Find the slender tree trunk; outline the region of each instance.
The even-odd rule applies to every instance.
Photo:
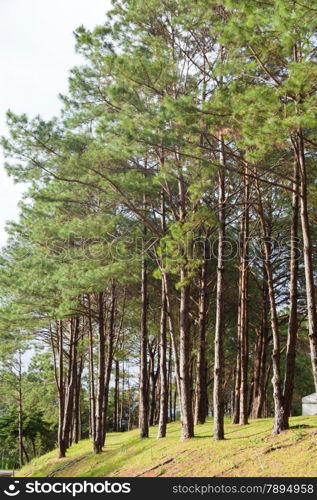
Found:
[[[167,315],[166,294],[164,282],[162,279],[161,286],[161,306],[160,329],[160,354],[159,359],[160,367],[159,365],[160,381],[160,388],[159,415],[158,432],[157,437],[162,438],[166,436],[166,430],[168,414],[168,390],[167,369],[166,365],[167,343]]]
[[[132,428],[132,416],[131,405],[132,401],[130,383],[130,378],[129,367],[128,365],[127,372],[127,385],[128,399],[127,404],[128,402],[128,430],[131,430]]]
[[[88,323],[89,331],[88,329],[89,337],[89,389],[90,411],[90,436],[94,442],[95,438],[96,422],[96,404],[95,391],[94,368],[94,343],[93,338],[92,315],[91,308],[90,295],[87,295],[88,305]]]
[[[160,389],[159,412],[158,433],[156,438],[162,438],[166,436],[166,429],[168,417],[168,393],[169,389],[167,373],[167,309],[166,290],[163,276],[161,282],[161,305],[160,328],[159,362]],[[161,227],[164,235],[166,231],[164,191],[161,192]],[[171,368],[170,362],[168,367]]]
[[[104,313],[104,301],[103,294],[101,291],[98,295],[99,323],[98,334],[99,332],[98,359],[98,380],[96,404],[96,424],[95,435],[93,445],[94,453],[97,454],[102,452],[103,438],[103,412],[104,406],[105,384],[105,336]]]
[[[256,358],[256,362],[254,372],[254,377],[253,398],[251,415],[253,419],[261,418],[263,408],[265,392],[266,361],[267,355],[268,333],[268,316],[269,310],[268,295],[268,291],[265,268],[265,264],[263,262],[263,278],[262,295],[261,318],[260,330],[257,341]]]
[[[22,449],[26,459],[27,464],[30,460],[29,456],[23,442],[23,439],[22,442]]]
[[[23,451],[24,453],[23,436],[23,407],[22,380],[22,362],[21,353],[19,350],[18,369],[18,425],[19,447],[19,454],[20,466],[21,468],[24,464]]]
[[[240,417],[240,397],[241,375],[241,292],[240,294],[241,288],[241,272],[239,275],[239,297],[238,310],[237,333],[237,346],[235,371],[234,386],[234,396],[233,400],[234,402],[233,407],[232,424],[238,424]]]
[[[168,415],[168,386],[166,361],[167,347],[167,325],[166,302],[166,296],[165,287],[162,279],[161,288],[161,307],[160,330],[160,368],[160,390],[159,413],[158,433],[157,436],[158,438],[162,438],[166,436],[166,430]]]
[[[32,449],[33,457],[34,458],[36,457],[37,453],[35,442],[34,438],[31,438]]]
[[[172,351],[171,340],[169,343],[168,365],[168,392],[169,390],[168,399],[168,404],[169,410],[168,408],[169,418],[168,416],[169,422],[173,422],[173,395],[172,397],[173,389],[173,381],[172,360]]]
[[[57,324],[58,346],[59,366],[58,385],[59,407],[59,412],[58,435],[59,458],[65,457],[66,451],[66,445],[63,439],[64,413],[64,409],[65,403],[64,398],[65,394],[64,387],[64,357],[63,348],[64,350],[63,341],[63,325],[62,321],[58,321]]]
[[[116,287],[114,281],[112,281],[111,288],[110,311],[109,325],[108,334],[108,349],[106,361],[105,374],[104,397],[103,404],[103,408],[102,415],[103,413],[102,424],[103,429],[102,432],[102,445],[104,446],[106,437],[107,419],[108,410],[109,390],[111,376],[114,348],[115,326],[115,313],[116,291]]]
[[[66,378],[65,383],[65,393],[64,414],[63,439],[65,443],[66,449],[71,445],[71,430],[72,426],[73,406],[74,388],[76,379],[73,375],[74,351],[74,340],[75,336],[74,327],[74,320],[72,317],[69,321],[69,341],[68,362]]]
[[[288,331],[286,353],[286,366],[284,380],[283,398],[284,402],[284,428],[288,429],[288,418],[290,415],[292,403],[294,384],[296,350],[296,346],[298,326],[297,313],[298,291],[298,232],[299,210],[299,202],[298,189],[299,179],[298,164],[295,160],[294,165],[294,177],[292,201],[291,237],[290,256],[290,297],[289,316]]]
[[[155,423],[156,403],[157,385],[159,373],[160,361],[158,358],[158,365],[155,371],[155,348],[152,352],[150,349],[149,372],[151,384],[150,383],[151,389],[150,391],[151,395],[150,399],[149,426],[153,426]]]
[[[298,166],[299,177],[300,215],[303,243],[303,252],[306,290],[307,310],[310,350],[313,376],[316,392],[317,390],[317,322],[316,299],[314,280],[314,274],[312,254],[313,250],[311,239],[311,232],[309,220],[308,210],[307,179],[303,133],[300,128],[293,139],[293,145],[296,159]]]
[[[123,359],[122,368],[122,375],[121,380],[122,380],[121,399],[120,410],[118,422],[118,430],[121,431],[124,414],[125,396],[125,366],[124,361]]]
[[[143,254],[142,258],[141,269],[141,300],[142,304],[141,323],[141,338],[140,361],[140,390],[139,413],[139,419],[140,435],[141,439],[149,437],[149,397],[148,393],[149,387],[148,379],[147,360],[148,341],[147,322],[148,299],[147,286],[147,263],[146,258]]]
[[[64,417],[63,421],[62,438],[67,450],[71,442],[72,436],[72,427],[74,403],[75,383],[77,376],[77,346],[79,334],[79,318],[71,318],[70,323],[70,339],[69,358],[68,367],[67,384],[65,394]]]
[[[220,155],[220,165],[218,177],[218,245],[217,270],[216,309],[215,339],[214,356],[214,382],[213,401],[214,423],[213,436],[215,440],[220,440],[224,439],[224,412],[223,385],[224,359],[223,345],[224,329],[223,299],[224,285],[223,281],[224,267],[225,231],[225,178],[224,169],[225,165],[224,146],[224,141],[221,135],[219,139]]]
[[[181,440],[189,439],[194,436],[194,423],[191,396],[191,387],[189,370],[191,349],[190,334],[189,308],[190,294],[190,285],[188,282],[188,275],[186,266],[188,255],[188,249],[186,243],[182,255],[184,262],[180,266],[180,281],[181,285],[180,290],[179,328],[180,333],[179,340],[179,348],[180,352],[179,359],[179,391],[181,414],[181,424],[182,428],[181,435]],[[186,188],[181,168],[179,165],[179,156],[177,153],[176,158],[178,173],[178,184],[179,206],[179,219],[182,224],[186,219]]]
[[[166,273],[163,269],[162,275],[164,283],[165,288],[165,292],[167,311],[167,317],[170,336],[171,340],[171,344],[174,362],[175,372],[175,377],[177,390],[180,398],[181,391],[180,376],[180,366],[179,359],[178,350],[175,332],[172,315],[172,307],[170,299],[168,278]]]
[[[248,173],[247,167],[245,167],[244,184],[244,209],[241,226],[241,235],[242,241],[241,248],[242,252],[241,257],[241,310],[240,325],[241,347],[241,370],[240,393],[239,425],[244,425],[248,424],[248,293],[249,271],[249,197],[250,193]]]
[[[263,249],[265,261],[265,266],[267,278],[268,290],[271,318],[271,325],[273,340],[272,365],[273,369],[272,386],[273,384],[274,415],[273,434],[278,434],[285,429],[285,423],[283,403],[282,385],[280,367],[280,338],[274,288],[273,273],[271,259],[271,242],[268,236],[267,226],[263,208],[262,200],[259,186],[257,180],[258,201],[259,213],[263,236]]]
[[[177,392],[175,388],[174,392],[173,405],[173,421],[176,421],[176,413],[177,397]]]
[[[114,405],[113,426],[113,430],[114,432],[118,432],[119,411],[119,361],[115,360],[115,377],[114,398]]]
[[[79,364],[78,371],[75,383],[75,388],[74,409],[74,413],[73,436],[73,442],[78,443],[81,438],[81,410],[80,406],[81,396],[81,382],[82,374],[84,367],[84,357],[85,356],[81,355]]]
[[[206,241],[204,241],[204,253],[200,273],[199,296],[199,315],[198,319],[199,325],[198,349],[196,375],[196,388],[195,411],[195,424],[199,423],[204,424],[206,419],[207,409],[207,390],[206,371],[205,367],[206,363],[206,301],[207,275],[207,257],[206,253],[207,249]]]
[[[190,364],[190,351],[189,318],[189,306],[190,292],[189,285],[186,284],[181,287],[180,296],[180,366],[180,392],[181,414],[182,433],[181,437],[183,440],[188,439],[194,436],[194,427],[192,407],[190,376],[189,370]],[[182,264],[180,274],[180,279],[183,284],[187,279],[187,273],[184,266]]]
[[[311,231],[308,210],[308,196],[307,177],[304,140],[303,131],[300,126],[293,136],[292,141],[299,178],[299,187],[300,215],[303,243],[303,250],[305,277],[307,308],[309,339],[313,377],[316,391],[317,391],[317,324],[316,297],[314,280],[313,257],[313,248],[311,238]],[[294,62],[297,63],[301,62],[301,55],[299,46],[295,42],[293,52]],[[300,103],[296,101],[296,112],[300,115]]]

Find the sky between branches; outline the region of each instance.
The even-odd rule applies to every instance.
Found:
[[[110,7],[110,0],[0,0],[0,135],[6,135],[5,114],[8,108],[17,113],[26,112],[30,117],[40,113],[45,119],[58,114],[60,106],[58,94],[66,92],[69,69],[81,62],[80,56],[75,53],[73,33],[76,27],[82,24],[89,28],[102,23],[105,17],[105,13]],[[3,167],[4,159],[0,150],[0,247],[6,243],[5,224],[7,220],[16,219],[18,214],[18,203],[26,186],[14,185],[12,179],[8,177]]]

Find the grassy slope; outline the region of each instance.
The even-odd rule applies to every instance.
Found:
[[[285,476],[317,476],[317,417],[295,417],[291,419],[291,429],[274,438],[271,434],[272,419],[253,420],[250,425],[244,427],[234,426],[228,421],[226,425],[226,441],[214,442],[211,437],[212,424],[209,422],[196,428],[196,437],[186,442],[180,442],[180,423],[168,424],[168,438],[156,440],[156,428],[151,428],[150,439],[140,440],[138,436],[138,430],[116,434],[108,434],[105,451],[97,456],[92,454],[90,440],[83,440],[68,451],[67,458],[58,460],[56,450],[34,460],[20,471],[17,476],[41,477],[51,475],[55,477],[132,476],[216,476],[220,477]],[[171,459],[168,463],[163,463]],[[152,471],[148,470],[155,467]]]

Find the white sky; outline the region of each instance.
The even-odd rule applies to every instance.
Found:
[[[5,114],[8,108],[17,113],[25,112],[30,116],[41,114],[45,119],[58,114],[60,107],[60,103],[57,97],[59,93],[65,93],[67,89],[67,81],[69,69],[81,62],[79,55],[75,54],[73,32],[80,24],[92,29],[96,24],[102,24],[105,18],[105,13],[110,7],[110,0],[0,0],[0,135],[6,135]],[[0,150],[0,246],[6,243],[5,221],[17,218],[18,212],[17,204],[25,187],[21,185],[14,185],[13,180],[8,177],[3,167],[4,159]]]

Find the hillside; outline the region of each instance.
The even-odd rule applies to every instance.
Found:
[[[272,419],[264,419],[253,421],[246,427],[233,426],[228,420],[226,424],[226,440],[215,442],[210,437],[212,423],[209,419],[205,425],[196,427],[196,437],[186,442],[179,441],[180,427],[179,422],[168,424],[168,438],[160,440],[156,440],[156,427],[151,428],[149,439],[141,441],[138,436],[138,430],[122,433],[108,434],[105,451],[97,456],[92,454],[90,440],[84,440],[71,447],[65,459],[58,460],[56,450],[35,459],[15,474],[19,477],[39,477],[52,476],[57,477],[140,476],[210,476],[227,477],[273,476],[282,477],[317,476],[317,416],[309,417],[291,417],[291,428],[275,438],[271,434]]]

